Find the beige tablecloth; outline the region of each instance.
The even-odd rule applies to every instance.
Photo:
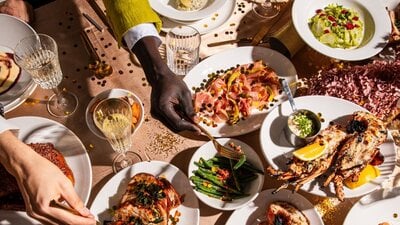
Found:
[[[64,75],[62,86],[79,95],[79,109],[71,116],[65,119],[54,118],[47,113],[44,102],[52,92],[38,88],[25,103],[7,114],[8,118],[27,115],[46,117],[62,123],[74,132],[82,141],[86,147],[91,160],[93,172],[93,181],[92,190],[88,204],[89,206],[101,188],[113,175],[111,165],[114,154],[107,142],[95,136],[88,128],[85,121],[85,110],[88,103],[95,95],[107,89],[118,87],[132,91],[138,95],[143,102],[145,113],[145,121],[133,138],[134,145],[133,150],[137,152],[145,159],[160,160],[170,162],[186,173],[189,161],[193,152],[208,140],[186,133],[179,135],[171,132],[158,121],[150,116],[150,88],[141,69],[125,50],[119,49],[109,30],[99,31],[82,16],[82,12],[87,13],[102,25],[101,14],[97,14],[93,7],[100,3],[100,8],[97,12],[101,11],[101,2],[95,1],[92,6],[85,0],[64,1],[58,0],[36,10],[36,22],[32,25],[38,32],[48,34],[55,38],[59,46],[59,54]],[[237,0],[231,17],[219,28],[202,36],[201,59],[224,49],[237,47],[236,43],[212,48],[207,47],[207,43],[247,36],[252,36],[259,30],[254,28],[254,24],[258,23],[254,18],[248,2],[241,0]],[[359,198],[353,198],[340,202],[333,198],[322,198],[300,191],[300,193],[313,203],[327,225],[334,225],[341,224],[349,210]],[[304,46],[292,60],[300,78],[313,73],[322,67],[331,64],[332,60],[317,53],[309,48]],[[81,37],[82,32],[86,32],[100,58],[110,64],[114,69],[113,74],[105,79],[98,79],[88,70],[88,65],[92,60],[86,50]],[[200,225],[219,224],[224,224],[232,213],[211,208],[200,202]],[[255,149],[266,166],[267,164],[262,155],[259,140],[259,130],[248,134],[237,137]],[[267,175],[262,189],[275,188],[280,184]],[[395,175],[386,185],[398,185],[398,168],[396,166]]]

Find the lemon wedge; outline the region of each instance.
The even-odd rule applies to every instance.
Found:
[[[354,189],[364,184],[369,182],[379,176],[380,176],[380,169],[375,166],[368,164],[360,173],[358,181],[353,182],[351,179],[346,179],[344,182],[345,186],[351,189]]]
[[[313,142],[313,143],[299,149],[293,152],[293,155],[299,159],[304,161],[308,161],[313,160],[319,157],[325,153],[326,145],[325,143],[321,142]]]

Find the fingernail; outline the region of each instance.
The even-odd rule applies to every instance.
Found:
[[[88,208],[85,207],[80,210],[80,214],[88,217],[93,217],[93,216]]]

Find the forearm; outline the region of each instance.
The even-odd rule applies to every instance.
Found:
[[[147,79],[152,86],[163,76],[169,76],[174,75],[170,72],[168,67],[161,57],[158,48],[160,44],[160,40],[156,37],[152,36],[149,36],[142,38],[133,46],[132,51],[136,56],[140,62],[145,73]]]

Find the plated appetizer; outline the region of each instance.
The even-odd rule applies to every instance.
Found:
[[[198,116],[198,120],[209,126],[216,127],[218,123],[225,123],[232,125],[238,123],[240,119],[245,119],[251,115],[253,110],[263,110],[268,108],[270,104],[274,101],[274,97],[279,94],[280,87],[279,78],[273,69],[265,64],[263,61],[260,60],[253,63],[240,65],[226,70],[221,70],[209,75],[209,79],[204,81],[200,87],[194,88],[194,107]]]
[[[21,69],[20,68],[15,62],[13,58],[13,54],[11,53],[7,53],[0,51],[0,95],[6,92],[11,88],[12,88],[17,81],[21,73]]]
[[[362,111],[357,111],[352,115],[352,119],[348,122],[347,127],[342,127],[336,124],[331,124],[318,135],[314,142],[292,153],[294,157],[288,162],[288,167],[286,171],[279,170],[269,167],[268,170],[276,179],[287,181],[284,185],[277,189],[277,191],[291,184],[295,185],[296,191],[304,184],[324,174],[329,174],[324,183],[326,187],[330,182],[334,183],[336,195],[342,202],[344,198],[343,184],[350,184],[349,188],[356,187],[357,185],[351,186],[352,182],[357,182],[365,170],[375,171],[378,168],[371,170],[370,166],[380,165],[383,161],[379,151],[379,146],[387,139],[387,131],[384,122],[380,120],[371,113]],[[368,182],[369,178],[363,181]]]
[[[276,224],[283,225],[309,225],[310,223],[307,217],[295,206],[288,202],[282,201],[276,201],[271,203],[270,203],[266,211],[266,225],[278,225]]]
[[[353,48],[359,46],[363,38],[364,32],[364,26],[361,20],[358,12],[350,8],[343,7],[342,5],[334,4],[330,4],[322,9],[317,9],[315,14],[311,19],[310,17],[309,26],[314,36],[322,43],[334,48]]]
[[[195,190],[210,197],[219,199],[223,201],[232,201],[233,199],[237,199],[249,196],[246,192],[248,188],[245,187],[250,184],[250,182],[258,178],[257,173],[264,174],[263,171],[255,167],[251,163],[242,161],[240,164],[235,160],[231,160],[221,156],[215,156],[207,160],[201,157],[198,161],[193,162],[198,166],[198,169],[194,171],[190,179],[194,185]]]
[[[150,174],[142,172],[137,174],[132,177],[118,205],[113,208],[112,217],[113,215],[112,222],[107,223],[111,225],[135,225],[139,224],[144,225],[149,224],[156,225],[168,225],[170,220],[174,221],[178,220],[178,214],[170,216],[170,211],[173,209],[178,207],[181,203],[181,197],[169,181],[162,177],[156,177]]]
[[[193,11],[201,9],[207,4],[208,0],[176,0],[177,9],[179,10],[188,11]]]

